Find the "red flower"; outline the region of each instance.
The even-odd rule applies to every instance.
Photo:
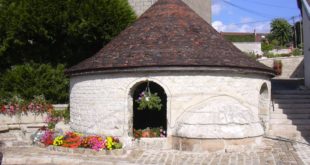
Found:
[[[6,110],[6,108],[4,104],[1,109],[2,112],[4,113]]]

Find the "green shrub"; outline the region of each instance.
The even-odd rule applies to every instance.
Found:
[[[234,42],[253,42],[255,41],[255,37],[254,34],[250,34],[248,35],[224,35],[224,38],[229,41]]]
[[[269,43],[262,42],[261,45],[261,49],[263,52],[267,52],[273,50],[274,48],[275,47],[271,44],[267,44]]]
[[[293,50],[292,54],[295,56],[303,55],[303,51],[300,49],[297,48]]]
[[[264,55],[262,55],[268,58],[271,58],[278,57],[276,54],[269,52],[264,52]]]
[[[9,98],[17,95],[27,100],[33,99],[33,96],[44,95],[47,101],[51,103],[68,103],[68,90],[69,80],[65,77],[64,72],[64,65],[59,65],[54,68],[47,64],[38,64],[32,63],[30,64],[18,65],[13,67],[5,72],[0,78],[0,94],[2,98]]]
[[[52,111],[51,117],[52,116],[53,118],[57,118],[64,119],[65,124],[66,123],[69,123],[70,119],[70,112],[69,108],[67,108],[63,110],[56,110]]]
[[[279,54],[278,57],[290,57],[291,55],[292,54],[288,54],[284,53],[285,54]]]

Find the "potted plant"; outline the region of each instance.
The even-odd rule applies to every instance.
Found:
[[[166,137],[166,132],[162,127],[158,127],[150,128],[148,127],[144,129],[133,129],[134,138],[139,139],[142,137],[143,138],[150,137],[148,138],[161,137]]]
[[[281,60],[274,60],[273,64],[273,68],[276,74],[277,75],[281,75],[282,71],[282,64]]]
[[[151,137],[151,131],[148,127],[147,129],[142,130],[142,137]]]
[[[136,101],[138,104],[138,110],[146,110],[144,109],[152,110],[156,110],[160,111],[162,107],[161,98],[156,94],[158,93],[151,93],[149,86],[149,84],[148,82],[146,89],[141,93]]]

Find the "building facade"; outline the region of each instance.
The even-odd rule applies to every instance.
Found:
[[[230,42],[226,41],[215,29],[180,0],[159,0],[140,17],[135,23],[130,26],[92,57],[85,60],[67,70],[70,77],[70,125],[72,129],[83,133],[112,135],[120,137],[126,146],[131,145],[137,134],[137,129],[160,128],[165,132],[163,136],[159,138],[167,148],[196,151],[206,151],[221,150],[233,145],[246,145],[258,142],[268,127],[268,121],[270,97],[270,79],[274,74],[273,70],[249,57],[238,49]],[[160,98],[162,104],[159,109],[155,110],[151,108],[139,109],[139,101],[148,91]],[[143,138],[141,140],[156,141],[156,138]]]

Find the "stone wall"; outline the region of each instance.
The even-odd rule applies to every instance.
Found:
[[[282,64],[282,73],[281,75],[276,77],[278,79],[298,78],[304,78],[304,66],[303,62],[304,60],[304,56],[299,56],[297,57],[280,57],[276,58],[260,59],[258,61],[272,68],[273,68],[273,61],[276,60],[281,60]]]
[[[292,49],[274,49],[268,52],[271,52],[269,53],[278,54],[288,54],[292,53]]]
[[[46,113],[37,115],[32,113],[27,113],[29,114],[17,114],[12,116],[8,115],[0,114],[0,133],[3,132],[13,130],[21,130],[27,133],[27,130],[29,134],[33,133],[39,128],[47,124],[45,122],[47,115]],[[53,105],[54,109],[57,110],[62,110],[68,107],[68,104],[55,104],[57,105]]]
[[[261,43],[259,42],[233,42],[234,45],[243,52],[252,53],[259,54],[257,55],[261,55],[264,53],[261,50]]]
[[[168,136],[176,136],[192,138],[243,138],[263,135],[263,131],[258,118],[258,107],[261,87],[265,83],[267,84],[269,93],[268,98],[270,98],[270,83],[267,77],[252,75],[235,74],[226,72],[222,73],[190,72],[171,72],[164,73],[126,73],[104,74],[97,74],[81,76],[73,76],[70,80],[70,98],[71,128],[82,133],[93,133],[126,137],[130,136],[132,125],[132,99],[131,95],[134,86],[138,83],[148,80],[156,83],[163,87],[167,95],[167,127]]]
[[[206,21],[211,24],[211,0],[182,0],[189,6],[199,15]],[[158,0],[128,0],[128,1],[135,11],[138,16],[142,15],[149,7],[157,1]]]

